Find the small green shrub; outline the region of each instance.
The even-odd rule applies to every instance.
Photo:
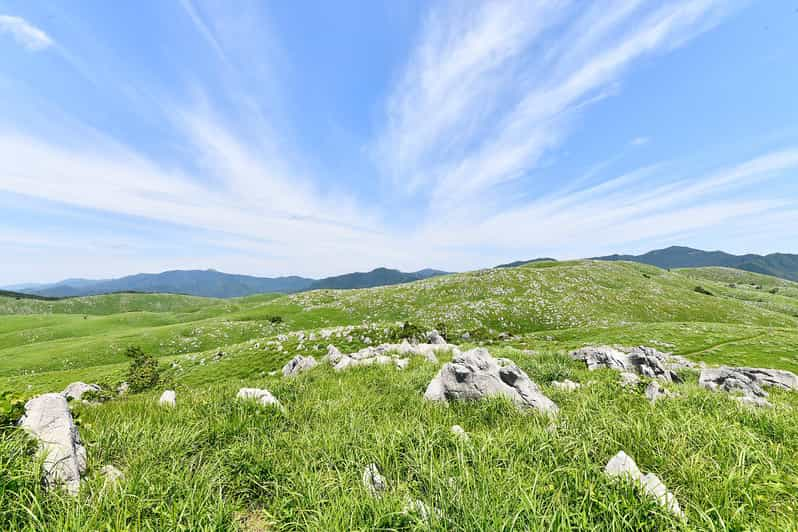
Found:
[[[393,340],[398,341],[398,340],[421,341],[426,337],[424,329],[407,321],[399,328],[394,328],[389,335]]]
[[[141,348],[137,346],[131,346],[126,350],[126,355],[132,359],[131,363],[129,367],[126,380],[129,384],[129,391],[132,393],[138,393],[153,388],[158,382],[160,378],[160,368],[158,362],[154,357],[143,352]]]
[[[25,399],[11,391],[5,391],[0,394],[0,432],[13,428],[24,413],[24,409]]]
[[[268,319],[269,322],[273,324],[279,324],[283,323],[283,319],[282,317],[278,315],[273,315],[275,316],[270,316]]]
[[[695,292],[705,295],[711,296],[715,295],[713,293],[701,286],[696,286],[694,289]]]

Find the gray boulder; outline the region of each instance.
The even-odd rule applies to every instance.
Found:
[[[777,387],[785,390],[798,391],[798,376],[791,372],[783,370],[759,368],[738,367],[740,368],[733,368],[738,372],[743,374],[754,380],[760,387]]]
[[[602,346],[600,347],[588,347],[577,350],[571,353],[572,359],[585,362],[590,371],[603,368],[612,369],[621,372],[632,372],[646,377],[659,379],[669,382],[682,382],[675,372],[665,366],[664,355],[653,349],[644,347],[632,348],[628,354],[612,347]]]
[[[424,395],[425,399],[432,401],[442,401],[477,400],[488,397],[499,396],[507,397],[521,408],[532,408],[548,414],[556,414],[558,407],[540,391],[523,370],[510,361],[506,361],[503,366],[483,348],[477,348],[455,356],[451,363],[444,365],[435,378],[430,382]]]
[[[287,377],[296,375],[304,371],[310,370],[318,364],[313,356],[306,356],[298,355],[289,361],[282,369],[282,374]]]
[[[101,391],[101,387],[96,384],[87,384],[83,382],[75,382],[68,385],[62,393],[67,400],[72,399],[78,401],[82,400],[82,396],[87,392],[97,392]]]
[[[718,368],[703,368],[699,377],[699,385],[712,391],[739,392],[746,396],[755,397],[767,397],[768,395],[751,376],[739,371],[735,368],[720,367]]]
[[[55,393],[50,393],[33,398],[25,404],[25,414],[20,421],[20,426],[31,434],[38,440],[40,453],[44,456],[44,481],[47,486],[63,485],[70,494],[78,494],[81,477],[86,471],[87,456],[64,395]]]
[[[672,397],[676,397],[676,394],[661,387],[658,381],[655,380],[650,382],[645,391],[645,395],[648,400],[652,403],[654,403],[661,399]]]
[[[550,382],[553,387],[561,391],[568,392],[573,392],[580,388],[581,384],[572,381],[566,378],[563,382],[555,381]]]

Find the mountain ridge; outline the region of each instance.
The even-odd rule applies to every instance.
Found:
[[[16,285],[14,292],[35,296],[52,298],[75,297],[123,292],[156,293],[171,293],[207,297],[225,298],[240,297],[264,293],[293,293],[322,288],[343,289],[365,288],[405,283],[445,274],[448,272],[430,269],[408,272],[385,268],[377,268],[368,272],[357,272],[317,279],[295,276],[286,276],[271,278],[226,273],[213,270],[170,270],[158,273],[140,273],[113,279],[98,280],[80,279],[68,279],[57,283]]]
[[[689,268],[719,266],[734,268],[746,271],[768,275],[798,282],[798,254],[774,253],[766,255],[750,254],[736,255],[720,251],[708,251],[682,246],[671,246],[666,248],[655,250],[639,255],[623,255],[617,254],[592,258],[595,260],[636,262],[656,266],[662,268]]]

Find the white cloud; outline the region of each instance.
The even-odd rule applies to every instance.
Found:
[[[631,145],[638,146],[644,145],[649,143],[651,139],[648,137],[643,136],[639,136],[631,140],[630,143]]]
[[[377,158],[399,188],[411,193],[427,190],[426,199],[437,208],[461,208],[464,202],[484,203],[486,194],[496,186],[520,179],[536,168],[544,154],[559,145],[567,135],[573,118],[589,105],[616,93],[623,74],[640,58],[676,47],[711,27],[730,6],[715,0],[684,0],[643,12],[639,2],[626,0],[599,3],[587,8],[582,3],[567,1],[530,2],[519,0],[504,2],[468,3],[454,2],[434,12],[426,21],[414,53],[387,103],[387,125],[376,142]]]
[[[21,17],[6,15],[0,15],[0,33],[8,33],[22,46],[31,51],[38,51],[43,50],[53,45],[54,43],[50,36],[42,30],[34,26]]]

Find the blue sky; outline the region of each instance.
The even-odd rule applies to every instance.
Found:
[[[321,276],[382,266],[466,270],[539,255],[572,258],[616,252],[639,252],[675,243],[738,252],[798,251],[798,4],[786,1],[749,2],[700,0],[582,2],[577,0],[472,2],[280,2],[200,0],[109,2],[94,0],[60,3],[0,0],[0,247],[0,284],[82,277],[102,278],[180,268],[208,268],[267,276],[290,274]]]

